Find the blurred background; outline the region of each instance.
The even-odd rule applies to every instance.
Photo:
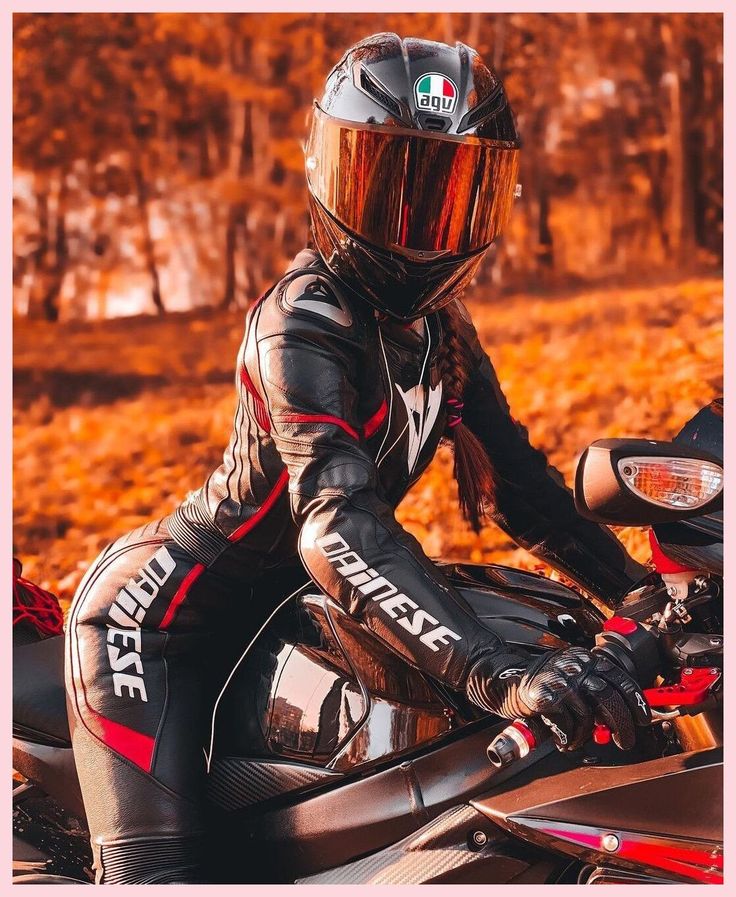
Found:
[[[433,14],[22,14],[14,16],[14,475],[15,547],[28,575],[69,599],[88,562],[112,537],[170,511],[221,460],[235,403],[231,385],[245,309],[278,276],[308,236],[302,148],[307,111],[331,67],[353,41],[380,30],[474,46],[504,77],[524,143],[520,179],[524,188],[507,232],[469,292],[467,301],[516,415],[570,480],[576,454],[592,439],[626,434],[671,438],[688,417],[722,390],[722,17],[717,14]],[[491,527],[475,537],[456,514],[449,453],[443,450],[398,513],[430,554],[533,565],[534,561]],[[647,554],[640,533],[621,534],[637,557]]]

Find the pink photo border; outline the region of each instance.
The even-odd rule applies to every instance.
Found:
[[[12,12],[102,12],[125,11],[156,12],[162,11],[203,12],[203,4],[188,0],[148,2],[51,2],[15,0],[1,11],[3,63],[2,109],[6,135],[2,142],[4,214],[1,221],[3,282],[7,289],[6,324],[0,331],[0,345],[3,359],[0,392],[6,425],[1,436],[4,505],[0,519],[0,529],[8,571],[12,546],[12,303],[10,299],[12,232]],[[726,121],[724,159],[732,161],[736,147],[733,125],[733,87],[736,70],[733,20],[736,15],[736,1],[718,3],[688,0],[607,3],[575,2],[496,3],[466,0],[457,11],[514,12],[685,12],[724,12],[725,91],[724,96]],[[448,0],[398,3],[374,0],[369,3],[344,2],[297,2],[285,0],[271,4],[221,0],[206,11],[273,13],[303,11],[306,7],[316,12],[447,12]],[[3,687],[0,696],[6,732],[10,732],[12,715],[10,688],[12,673],[12,630],[7,621],[0,631],[3,648]],[[733,319],[732,303],[734,296],[730,273],[731,261],[727,251],[724,263],[726,303],[724,339],[728,348],[736,347],[736,326]],[[3,857],[0,889],[10,888],[11,842],[10,826],[6,823],[0,836]],[[736,825],[736,811],[733,801],[726,800],[724,814],[726,846],[726,882],[730,874],[730,844]],[[727,757],[735,734],[734,697],[726,693]],[[237,885],[241,890],[269,894],[290,893],[294,886]],[[326,889],[342,896],[356,893],[367,886],[354,885],[331,889],[304,885],[307,892],[323,894]],[[735,494],[726,497],[726,534],[728,543],[736,515],[734,508]],[[733,766],[730,760],[726,763],[724,791],[727,796],[736,794]],[[736,439],[732,426],[726,423],[725,448],[727,458],[735,457]],[[725,354],[725,381],[730,385],[734,383],[735,357],[728,350]],[[428,893],[417,886],[384,886],[381,892],[394,891],[403,895]],[[434,886],[430,893],[465,893],[469,887],[478,890],[484,886]],[[726,631],[731,632],[736,621],[736,600],[726,603]],[[725,194],[728,199],[733,193],[733,167],[725,165]],[[736,569],[736,560],[728,549],[726,560],[726,578],[730,582]],[[537,892],[545,886],[517,885],[510,891],[515,895]],[[156,893],[181,893],[176,886],[157,886]],[[732,232],[727,215],[724,233],[726,246],[730,245],[728,234]],[[191,885],[199,892],[208,892],[217,885]],[[706,890],[707,886],[687,886],[687,894]],[[571,891],[578,886],[557,886],[555,894]],[[77,893],[77,886],[62,886],[68,894]],[[645,886],[634,886],[625,893],[647,890]]]

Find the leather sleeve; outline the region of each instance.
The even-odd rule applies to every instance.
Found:
[[[463,337],[468,346],[472,367],[464,398],[463,420],[483,444],[492,462],[496,476],[496,492],[492,520],[520,545],[568,576],[585,590],[610,603],[615,603],[648,571],[628,555],[624,547],[608,528],[585,520],[576,511],[572,494],[559,471],[550,465],[544,453],[530,444],[527,430],[513,418],[491,362],[481,345],[467,311],[459,304],[463,325]]]
[[[361,360],[369,350],[366,326],[353,313],[349,324],[322,319],[299,309],[299,301],[288,306],[277,295],[269,299],[256,327],[258,372],[271,423],[271,435],[288,471],[292,514],[300,529],[299,548],[302,561],[316,583],[397,653],[422,670],[456,688],[465,687],[468,669],[479,659],[505,648],[499,638],[480,624],[460,596],[424,554],[418,542],[399,525],[390,506],[383,500],[374,462],[366,450],[356,410],[358,402],[357,389]]]

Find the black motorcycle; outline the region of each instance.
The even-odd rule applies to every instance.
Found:
[[[651,526],[654,570],[628,595],[613,615],[559,582],[503,566],[457,563],[442,566],[481,620],[487,620],[510,643],[536,653],[569,645],[599,646],[642,682],[655,721],[632,752],[619,752],[601,725],[583,751],[562,754],[554,749],[541,726],[485,715],[387,650],[331,600],[308,585],[281,606],[240,658],[216,704],[212,741],[207,747],[211,882],[336,884],[383,883],[722,883],[722,665],[723,643],[722,404],[719,400],[700,411],[673,442],[627,439],[596,441],[585,451],[578,465],[575,488],[578,510],[596,521],[619,525]],[[70,745],[63,684],[63,640],[59,636],[14,648],[14,883],[91,883],[88,833]]]

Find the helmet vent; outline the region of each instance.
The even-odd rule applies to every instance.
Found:
[[[421,114],[418,116],[422,129],[431,131],[442,132],[447,131],[452,123],[450,119],[440,116]]]
[[[483,120],[493,117],[503,110],[506,105],[506,96],[500,83],[495,90],[485,98],[465,115],[460,123],[457,131],[463,131],[476,126]]]
[[[400,103],[385,90],[376,80],[373,76],[369,74],[365,67],[361,67],[360,74],[360,87],[384,108],[390,112],[398,119],[403,120],[404,116]]]

